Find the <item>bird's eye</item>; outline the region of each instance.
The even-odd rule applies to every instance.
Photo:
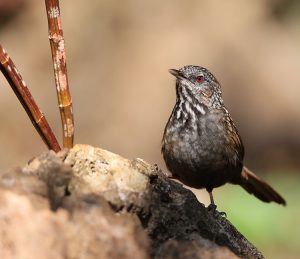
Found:
[[[202,76],[197,76],[196,79],[197,82],[200,83],[204,82],[204,76],[200,75]]]

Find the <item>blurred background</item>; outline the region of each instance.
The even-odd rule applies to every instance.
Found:
[[[286,199],[288,204],[286,208],[273,204],[264,204],[236,186],[225,186],[214,191],[219,210],[227,212],[228,219],[269,258],[300,258],[300,235],[297,223],[300,216],[299,200],[300,185],[300,71],[300,2],[295,0],[238,0],[218,1],[176,0],[170,1],[106,0],[72,1],[60,1],[66,43],[68,72],[75,113],[75,142],[89,144],[104,148],[129,158],[141,157],[151,163],[156,163],[166,171],[160,152],[161,139],[164,127],[175,102],[174,78],[168,73],[168,68],[179,68],[188,64],[200,65],[209,68],[222,84],[224,100],[242,136],[246,149],[245,163],[258,174],[264,176]],[[24,0],[0,0],[0,40],[14,61],[40,107],[48,119],[58,139],[62,139],[60,120],[57,104],[47,29],[44,1]],[[0,76],[0,170],[6,170],[11,167],[23,166],[28,160],[46,150],[44,145],[5,79]],[[208,196],[204,191],[193,190],[201,201],[208,204]]]

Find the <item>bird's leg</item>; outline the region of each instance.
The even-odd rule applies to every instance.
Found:
[[[215,214],[215,213],[219,213],[221,216],[226,218],[227,216],[225,212],[219,212],[217,211],[217,207],[214,202],[212,191],[213,190],[207,190],[209,194],[210,198],[210,205],[207,207],[208,211],[209,211]]]
[[[210,198],[210,205],[207,207],[209,211],[216,211],[217,207],[214,202],[212,191],[213,190],[207,190],[209,194]]]

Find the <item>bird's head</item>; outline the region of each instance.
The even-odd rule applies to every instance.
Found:
[[[221,107],[223,104],[221,88],[219,83],[215,77],[208,69],[198,66],[191,65],[187,65],[179,69],[170,69],[169,71],[172,75],[176,77],[176,88],[177,98],[186,101],[194,102],[198,101],[208,107],[217,108]]]

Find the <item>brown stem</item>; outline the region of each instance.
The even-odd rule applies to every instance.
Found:
[[[3,74],[6,78],[10,85],[16,95],[27,113],[33,124],[35,128],[49,149],[51,149],[57,152],[61,150],[56,138],[53,133],[45,117],[35,102],[30,92],[21,76],[13,62],[2,46],[0,44],[0,69]]]
[[[49,35],[53,65],[54,69],[55,81],[58,100],[61,118],[63,129],[63,146],[67,148],[73,148],[74,128],[74,124],[72,106],[72,102],[70,93],[69,89],[67,72],[66,61],[66,57],[61,19],[59,4],[59,0],[45,0],[48,21]]]

